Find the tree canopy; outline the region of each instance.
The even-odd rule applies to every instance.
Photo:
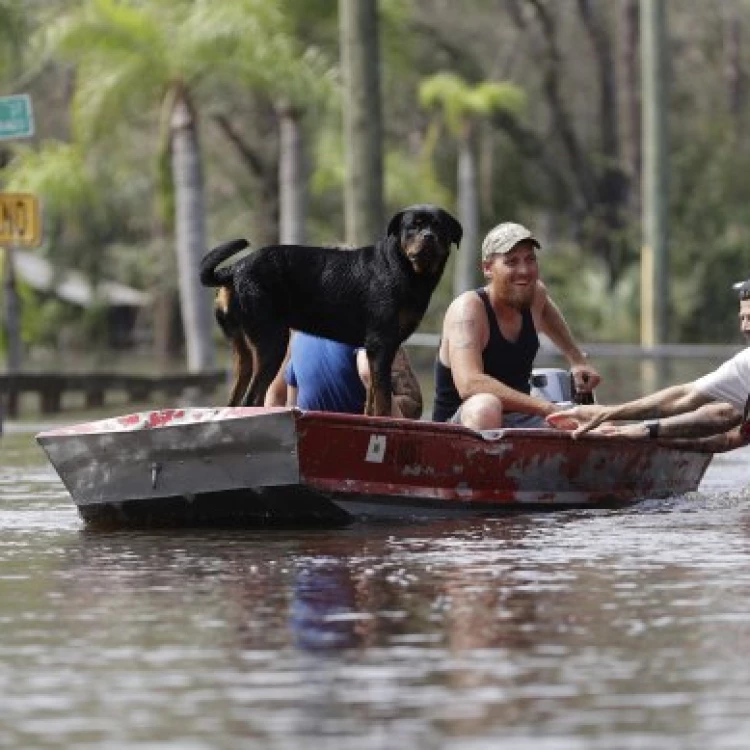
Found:
[[[4,188],[38,192],[45,208],[45,254],[97,277],[105,268],[121,280],[149,289],[174,273],[175,185],[168,148],[172,144],[166,111],[174,105],[173,92],[186,91],[195,114],[198,155],[204,181],[205,247],[235,236],[247,236],[254,247],[279,238],[281,121],[291,107],[304,144],[305,236],[312,242],[333,243],[344,240],[344,141],[337,4],[315,0],[115,0],[0,0],[0,93],[29,92],[34,103],[37,134],[32,141],[0,143],[0,177]],[[457,166],[462,128],[474,123],[479,236],[501,220],[530,224],[543,241],[542,272],[581,340],[637,341],[638,332],[640,221],[640,134],[638,1],[594,3],[589,0],[466,0],[381,0],[379,6],[385,200],[387,215],[412,202],[437,201],[453,212],[458,208]],[[671,341],[726,341],[734,304],[730,283],[750,274],[750,227],[746,219],[750,183],[746,135],[748,52],[738,40],[750,22],[750,5],[739,0],[668,3],[671,324]],[[453,291],[446,273],[421,330],[434,331]],[[464,245],[460,251],[479,261],[478,247]],[[435,109],[442,110],[443,131],[435,129]]]

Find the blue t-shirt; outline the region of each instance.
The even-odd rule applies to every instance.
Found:
[[[292,338],[290,359],[285,374],[287,384],[297,388],[297,405],[300,409],[346,413],[363,413],[366,393],[358,372],[356,363],[358,348],[334,341],[299,332],[295,332]]]

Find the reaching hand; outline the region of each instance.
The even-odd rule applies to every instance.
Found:
[[[551,426],[561,429],[572,431],[575,438],[597,427],[609,417],[610,408],[598,405],[584,405],[565,410],[552,413],[545,419]]]
[[[602,425],[597,431],[598,433],[605,434],[609,436],[623,437],[635,439],[648,439],[648,428],[642,423],[623,425],[608,424]]]

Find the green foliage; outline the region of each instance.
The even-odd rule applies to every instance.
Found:
[[[125,185],[129,184],[125,174],[112,169],[100,159],[96,149],[86,151],[76,144],[46,141],[36,149],[24,146],[18,148],[14,159],[5,171],[7,189],[33,193],[39,197],[42,205],[44,247],[39,252],[46,254],[55,265],[72,267],[82,271],[93,281],[97,280],[108,263],[107,244],[114,235],[124,238],[138,236],[138,228],[122,226],[122,217],[134,212],[134,196],[118,184],[123,176]]]
[[[77,145],[48,141],[35,149],[28,146],[18,146],[14,160],[4,171],[6,188],[11,191],[26,191],[34,193],[43,199],[45,217],[53,223],[66,218],[86,216],[101,223],[105,218],[99,190],[91,170],[87,166],[83,151]]]
[[[391,149],[385,156],[385,184],[386,202],[392,212],[413,203],[433,203],[450,209],[453,202],[450,192],[446,186],[438,180],[433,162],[423,154],[412,155]]]
[[[36,345],[48,348],[53,348],[58,344],[57,336],[62,326],[75,320],[78,312],[75,308],[55,298],[44,298],[24,283],[18,283],[18,290],[22,313],[22,340],[27,345]]]
[[[724,237],[719,237],[705,246],[704,258],[697,258],[691,271],[684,275],[675,275],[671,286],[674,317],[677,330],[672,334],[677,340],[714,343],[723,343],[737,339],[737,295],[731,288],[731,283],[750,277],[750,249],[747,242],[734,242]],[[699,252],[696,246],[690,250],[695,254]]]
[[[726,135],[730,124],[718,117],[712,127],[698,134],[691,132],[691,139],[682,144],[675,153],[672,189],[670,253],[670,272],[674,327],[672,333],[676,340],[715,342],[731,341],[735,334],[737,298],[731,288],[733,282],[750,277],[750,182],[746,179],[750,171],[750,153],[735,139]]]
[[[22,41],[25,35],[27,19],[19,3],[15,0],[1,0],[0,5],[0,80],[13,78],[19,75],[22,67],[23,53],[23,46]]]
[[[343,149],[339,92],[337,2],[323,0],[0,0],[0,79],[8,92],[30,84],[41,136],[34,141],[1,145],[2,188],[33,191],[42,197],[46,255],[56,263],[146,286],[174,277],[170,234],[174,218],[174,193],[169,156],[170,89],[187,86],[200,116],[211,212],[207,222],[218,232],[255,233],[251,218],[276,187],[272,114],[255,102],[288,103],[303,112],[311,164],[309,235],[313,241],[334,242],[343,230]],[[639,334],[639,217],[634,200],[614,241],[623,269],[609,286],[606,271],[575,240],[603,218],[583,211],[563,138],[576,137],[594,174],[633,167],[605,161],[599,141],[598,67],[575,3],[546,3],[558,46],[559,94],[569,117],[570,133],[560,129],[550,102],[543,36],[535,13],[522,13],[522,35],[508,11],[512,5],[531,11],[531,5],[472,0],[465,4],[385,0],[379,3],[385,124],[385,191],[388,210],[424,199],[455,208],[456,138],[478,130],[483,230],[504,219],[548,218],[558,244],[541,255],[543,276],[579,338],[636,342]],[[671,340],[725,341],[733,338],[737,303],[730,283],[750,275],[750,151],[744,141],[748,102],[734,115],[728,111],[726,61],[716,7],[694,0],[671,7],[670,176]],[[30,300],[24,312],[24,336],[44,342],[43,328],[68,315],[84,319],[80,312],[46,299]],[[253,171],[214,124],[216,114],[227,116],[255,161]],[[450,297],[449,268],[421,330],[436,330]],[[629,113],[619,103],[620,152],[625,153]],[[750,21],[746,2],[730,4],[741,23]],[[602,13],[600,23],[611,23],[616,13]]]
[[[552,298],[558,303],[577,340],[593,342],[638,342],[640,318],[639,313],[640,278],[639,268],[633,265],[618,281],[614,287],[610,287],[607,271],[597,260],[589,256],[578,247],[567,245],[560,247],[544,248],[539,255],[542,277]]]
[[[419,89],[419,100],[421,105],[428,109],[439,108],[442,112],[447,128],[452,135],[457,137],[461,135],[467,120],[482,117],[501,110],[518,116],[525,108],[525,96],[522,90],[513,84],[505,82],[498,83],[485,81],[472,87],[458,75],[451,72],[440,72],[424,80]]]

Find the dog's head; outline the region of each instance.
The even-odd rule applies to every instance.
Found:
[[[450,245],[454,244],[458,247],[462,238],[462,228],[459,222],[445,210],[433,205],[425,204],[411,206],[398,213],[390,220],[387,230],[388,236],[397,238],[400,247],[416,274],[434,275],[442,273],[450,251]]]

